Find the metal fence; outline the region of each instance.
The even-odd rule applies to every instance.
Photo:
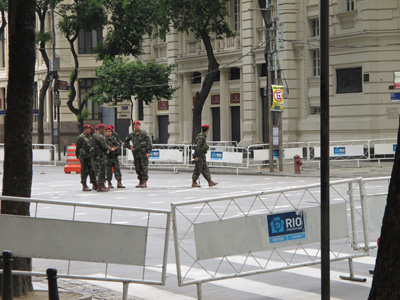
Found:
[[[266,273],[313,265],[321,263],[320,254],[320,184],[224,197],[212,198],[171,204],[176,263],[179,286],[197,285],[198,300],[202,298],[202,284],[212,281]],[[382,215],[377,216],[371,203],[382,207],[382,198],[367,194],[365,185],[374,183],[378,180],[385,182],[387,178],[364,181],[360,178],[332,182],[330,186],[331,212],[331,261],[349,260],[349,275],[346,279],[361,280],[354,275],[353,258],[368,256],[370,247],[376,247],[376,243],[370,245],[369,232],[373,231],[366,223],[374,214],[379,223],[382,219]],[[368,196],[371,201],[367,201]]]
[[[31,217],[5,215],[0,215],[0,249],[11,249],[15,256],[35,258],[34,265],[35,272],[14,271],[14,275],[46,276],[45,270],[50,267],[55,267],[59,270],[58,277],[64,278],[120,282],[123,283],[123,299],[127,300],[129,283],[136,283],[156,285],[165,285],[166,268],[170,226],[170,211],[103,205],[1,196],[0,201],[7,201],[30,202]]]
[[[35,166],[55,166],[56,164],[56,148],[54,145],[50,144],[32,144],[32,165]],[[0,144],[0,164],[2,165],[4,161],[4,144]]]

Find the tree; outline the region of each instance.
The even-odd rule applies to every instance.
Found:
[[[397,139],[397,144],[394,162],[388,191],[387,202],[383,219],[379,244],[372,285],[368,300],[395,300],[400,299],[400,288],[399,284],[400,276],[400,262],[398,258],[398,248],[400,237],[400,224],[399,220],[400,208],[400,127],[399,127]]]
[[[9,35],[9,72],[7,93],[7,108],[5,122],[5,147],[3,185],[2,194],[9,196],[30,197],[32,180],[32,135],[34,80],[35,52],[35,0],[10,0],[8,9]],[[30,216],[29,203],[21,202],[1,201],[1,214],[25,215]],[[21,296],[32,290],[31,277],[17,276],[14,279],[14,296]],[[27,258],[19,258],[13,260],[13,268],[20,270],[30,270],[31,260]]]
[[[105,3],[109,17],[107,29],[107,34],[104,39],[97,47],[94,52],[98,54],[99,59],[103,60],[107,57],[114,57],[120,55],[131,55],[136,57],[142,53],[142,44],[144,40],[144,36],[149,35],[151,36],[154,29],[154,21],[161,7],[158,0],[105,0]],[[169,24],[165,23],[160,28],[160,34],[165,33]]]
[[[5,16],[6,11],[7,13],[8,7],[8,1],[6,0],[0,0],[0,16],[1,14],[0,35],[1,39],[4,40],[4,36],[5,28],[7,24],[7,19]]]
[[[144,63],[139,60],[134,61],[124,60],[120,56],[113,59],[106,58],[100,67],[96,69],[97,82],[92,88],[92,95],[90,99],[99,103],[114,103],[129,100],[133,108],[133,104],[132,96],[144,101],[147,104],[151,103],[153,99],[160,100],[164,99],[168,100],[171,99],[176,89],[169,86],[169,77],[175,66],[166,66],[158,64],[151,60]],[[132,117],[133,109],[131,109],[131,121]]]
[[[50,84],[50,80],[51,74],[50,70],[48,53],[46,48],[46,44],[51,40],[52,36],[50,32],[45,32],[46,24],[46,16],[48,11],[54,9],[61,0],[36,0],[36,13],[38,17],[39,21],[39,30],[36,35],[36,40],[39,45],[39,50],[47,69],[47,73],[44,81],[39,93],[39,100],[38,123],[38,143],[43,145],[44,141],[44,130],[43,126],[44,120],[44,104],[47,91]]]
[[[192,140],[194,141],[201,128],[201,119],[203,107],[216,78],[219,65],[215,57],[211,42],[211,35],[215,35],[215,39],[221,39],[225,36],[230,37],[235,36],[226,20],[228,15],[227,6],[228,0],[160,0],[159,3],[161,9],[159,15],[161,24],[165,24],[164,20],[168,20],[177,31],[186,33],[193,32],[197,38],[201,38],[204,44],[206,50],[208,61],[208,66],[207,73],[202,83],[201,90],[196,93],[196,99],[193,111],[193,123]]]
[[[75,49],[75,42],[78,37],[81,30],[86,32],[94,30],[100,32],[107,23],[107,17],[103,1],[95,0],[74,0],[72,3],[60,5],[59,13],[62,17],[62,18],[58,25],[61,31],[64,35],[69,43],[74,62],[74,68],[70,77],[70,91],[68,95],[67,105],[72,113],[77,116],[80,129],[82,129],[83,121],[81,114],[87,102],[87,98],[83,99],[78,103],[78,107],[73,106],[76,95],[75,83],[78,77],[79,63],[78,56]]]

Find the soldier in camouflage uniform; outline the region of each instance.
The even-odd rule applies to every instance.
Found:
[[[96,161],[97,167],[97,179],[98,181],[97,192],[106,192],[110,190],[105,186],[105,174],[106,156],[109,151],[115,151],[116,147],[111,147],[107,145],[106,140],[104,135],[105,131],[105,124],[100,124],[96,126],[97,131],[93,137],[94,155]]]
[[[124,143],[119,136],[119,134],[115,131],[114,130],[114,125],[110,125],[106,128],[110,127],[112,130],[112,134],[117,140],[120,144],[120,145],[124,145]]]
[[[196,143],[195,150],[194,154],[195,166],[192,177],[192,187],[200,187],[197,181],[201,173],[207,181],[210,187],[217,185],[218,183],[212,181],[210,173],[207,165],[206,158],[206,154],[209,148],[206,142],[207,135],[209,131],[209,125],[202,125],[202,131],[196,138]]]
[[[129,134],[126,138],[125,143],[126,148],[132,150],[133,153],[135,169],[139,180],[139,184],[135,187],[140,188],[147,188],[148,174],[148,166],[150,154],[152,150],[152,145],[150,137],[146,131],[140,129],[141,123],[137,120],[133,122],[134,131]],[[131,140],[133,145],[130,145]]]
[[[89,174],[90,180],[92,184],[92,188],[93,190],[97,190],[97,181],[96,177],[97,171],[97,166],[96,161],[94,155],[94,150],[93,137],[96,131],[94,127],[90,125],[89,126],[91,130],[89,137],[90,141],[90,170]]]
[[[76,145],[76,149],[75,153],[77,158],[79,158],[81,166],[81,183],[83,187],[82,191],[91,191],[91,189],[87,186],[86,182],[88,177],[90,173],[91,164],[90,153],[90,125],[86,124],[83,127],[83,133],[77,137]]]
[[[120,168],[120,165],[118,157],[120,148],[121,148],[121,144],[116,138],[113,134],[113,130],[111,126],[106,127],[106,142],[108,146],[112,147],[116,147],[116,151],[111,151],[107,154],[106,173],[106,179],[108,183],[108,188],[113,188],[113,186],[111,182],[113,174],[113,168],[114,170],[115,177],[117,180],[117,188],[124,188],[126,187],[122,185],[121,179],[122,181],[122,176]]]

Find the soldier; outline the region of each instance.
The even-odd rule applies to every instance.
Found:
[[[94,156],[94,152],[93,137],[96,131],[94,127],[90,125],[89,126],[91,130],[89,137],[90,141],[90,170],[89,174],[90,180],[92,184],[92,188],[93,190],[97,190],[97,182],[96,178],[97,170],[97,166],[96,161]]]
[[[150,154],[152,149],[152,145],[150,137],[146,131],[140,129],[141,123],[137,120],[133,122],[134,131],[129,134],[126,138],[125,142],[126,148],[132,150],[133,153],[135,169],[139,180],[139,184],[135,188],[147,188],[148,174],[148,165]],[[132,141],[132,146],[130,145],[130,141]]]
[[[120,144],[121,146],[121,144],[124,145],[124,142],[120,139],[119,134],[115,131],[114,130],[114,125],[110,125],[106,128],[110,127],[112,130],[112,134],[117,140]]]
[[[196,138],[196,143],[195,150],[194,154],[195,166],[192,177],[192,187],[200,187],[197,181],[201,173],[207,181],[210,187],[217,185],[218,183],[212,181],[206,160],[206,154],[209,148],[206,142],[206,140],[209,130],[209,125],[202,125],[202,131]]]
[[[122,181],[122,176],[120,168],[120,165],[118,157],[120,148],[121,148],[121,144],[113,134],[113,130],[111,126],[106,127],[106,142],[108,146],[112,147],[116,147],[116,151],[111,151],[107,154],[106,173],[106,178],[108,182],[108,188],[113,188],[113,186],[111,182],[112,178],[113,168],[114,170],[115,177],[117,180],[117,188],[124,188],[126,187],[122,185],[121,179]]]
[[[97,167],[97,179],[98,181],[97,192],[106,192],[110,190],[105,186],[105,174],[106,156],[109,151],[115,151],[116,147],[111,147],[107,145],[104,134],[105,132],[105,124],[100,124],[96,126],[97,132],[93,135],[94,156],[96,161]]]
[[[83,133],[81,134],[77,137],[76,146],[76,151],[75,153],[77,158],[79,158],[81,166],[81,182],[83,187],[82,191],[91,191],[91,189],[87,186],[86,182],[87,178],[90,173],[91,164],[90,155],[90,134],[91,128],[90,130],[90,125],[86,124],[83,127]]]

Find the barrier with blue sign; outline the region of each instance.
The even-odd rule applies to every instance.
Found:
[[[305,234],[304,217],[303,213],[297,214],[296,211],[282,213],[267,215],[268,220],[269,242],[272,243],[303,239],[305,238]]]

